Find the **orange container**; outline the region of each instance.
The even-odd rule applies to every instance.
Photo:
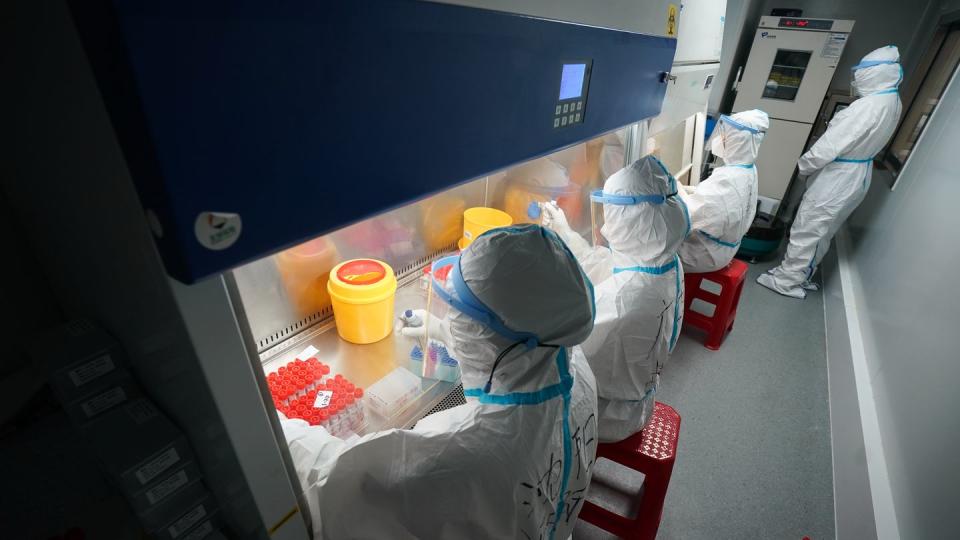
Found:
[[[330,297],[326,287],[331,269],[336,265],[339,255],[333,242],[325,237],[320,237],[280,252],[275,259],[283,284],[292,303],[300,314],[305,315],[317,312],[330,305]]]

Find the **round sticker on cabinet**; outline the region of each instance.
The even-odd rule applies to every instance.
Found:
[[[195,234],[198,242],[206,248],[212,250],[222,250],[230,247],[236,242],[242,232],[242,222],[239,214],[222,212],[202,212],[197,217],[195,223]]]

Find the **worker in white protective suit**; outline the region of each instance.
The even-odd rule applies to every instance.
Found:
[[[690,229],[684,202],[676,195],[677,183],[656,157],[648,156],[616,172],[605,182],[604,189],[590,196],[596,204],[602,204],[603,223],[601,233],[610,247],[591,247],[587,241],[569,227],[562,211],[556,205],[545,205],[543,222],[565,241],[596,284],[597,312],[593,331],[580,347],[597,378],[600,441],[620,441],[642,430],[651,416],[661,371],[678,337],[683,315],[683,277],[676,251]]]
[[[716,271],[728,265],[738,251],[741,240],[751,226],[756,213],[758,194],[758,172],[755,165],[760,145],[769,126],[768,114],[759,110],[749,110],[728,116],[722,114],[711,137],[710,145],[712,153],[723,161],[723,165],[714,169],[711,175],[697,185],[682,190],[681,195],[689,208],[693,231],[680,248],[679,255],[686,272],[701,273]]]
[[[477,238],[461,255],[439,260],[433,269],[452,264],[444,284],[434,280],[435,300],[451,304],[447,316],[431,331],[444,332],[460,363],[466,404],[430,415],[409,430],[395,429],[364,436],[350,446],[318,426],[281,418],[284,433],[310,509],[316,539],[365,538],[400,539],[453,538],[569,538],[589,483],[596,450],[596,382],[585,360],[569,349],[590,335],[594,313],[592,286],[565,245],[551,232],[535,224],[490,230]],[[405,328],[403,334],[412,335],[417,329]]]
[[[871,52],[852,68],[852,90],[859,98],[832,118],[826,131],[798,161],[799,176],[809,176],[808,185],[791,228],[788,247],[780,265],[757,279],[758,283],[781,294],[796,298],[805,298],[807,290],[816,290],[818,286],[810,281],[838,229],[864,198],[870,186],[873,158],[886,144],[896,129],[901,112],[898,88],[903,76],[897,47],[890,45]]]

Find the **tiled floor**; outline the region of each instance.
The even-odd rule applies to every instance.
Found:
[[[834,522],[825,340],[821,292],[813,292],[803,301],[782,297],[754,283],[757,275],[776,263],[761,263],[750,267],[734,330],[717,353],[702,347],[702,336],[694,331],[684,332],[664,372],[658,399],[674,407],[682,417],[678,454],[658,537],[662,539],[800,539],[806,535],[815,540],[834,537]],[[616,509],[618,492],[638,488],[640,479],[601,461],[594,484],[594,495]],[[605,533],[581,521],[573,535],[576,540],[611,538]]]

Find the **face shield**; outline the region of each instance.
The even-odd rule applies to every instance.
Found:
[[[725,115],[721,115],[707,143],[707,146],[713,155],[722,159],[727,156],[727,139],[729,135],[729,128],[728,123],[729,117]]]
[[[723,159],[725,164],[731,164],[731,158],[735,154],[740,154],[747,150],[746,155],[757,155],[760,140],[766,132],[740,122],[729,116],[722,114],[708,142],[711,152],[717,157]],[[742,146],[746,144],[746,149]]]
[[[667,200],[665,195],[631,195],[609,194],[601,190],[596,190],[591,193],[590,199],[591,203],[591,219],[593,246],[606,246],[607,244],[603,230],[606,223],[605,209],[606,205],[617,206],[631,206],[641,204],[662,204]]]
[[[722,118],[722,115],[720,120],[717,121],[713,130],[707,142],[707,147],[714,156],[721,159],[725,156],[724,145],[725,137]]]
[[[479,300],[461,276],[459,254],[442,258],[434,262],[431,268],[431,282],[427,301],[426,348],[423,364],[423,377],[437,379],[443,371],[459,366],[454,357],[462,354],[479,355],[484,351],[472,349],[486,345],[477,342],[476,338],[459,340],[455,338],[451,328],[450,318],[466,316],[473,322],[472,327],[481,326],[513,343],[500,351],[490,370],[489,377],[484,386],[484,391],[489,392],[494,372],[498,364],[514,349],[525,351],[541,346],[553,346],[541,343],[534,333],[515,331],[509,328],[502,319]]]
[[[504,372],[520,377],[527,386],[536,380],[521,374],[530,369],[540,372],[539,377],[556,378],[556,365],[552,362],[540,363],[559,348],[580,343],[591,333],[595,314],[592,286],[567,246],[552,232],[539,226],[524,225],[490,230],[479,237],[460,255],[442,258],[433,264],[429,303],[435,318],[442,309],[447,309],[444,324],[428,325],[432,341],[434,334],[446,340],[447,349],[460,363],[465,388],[472,387],[474,392],[488,393],[499,362],[523,359],[537,362]],[[445,308],[434,308],[443,303]]]
[[[459,377],[459,363],[454,352],[453,338],[449,331],[447,318],[450,314],[450,305],[442,299],[440,290],[448,287],[449,274],[453,267],[452,256],[438,261],[425,272],[427,300],[423,320],[415,320],[416,315],[409,310],[403,314],[404,324],[423,325],[423,333],[417,335],[416,344],[411,352],[412,369],[424,378],[454,381]]]

